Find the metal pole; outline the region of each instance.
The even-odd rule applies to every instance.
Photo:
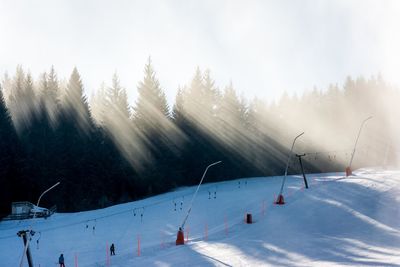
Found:
[[[223,161],[218,161],[213,163],[208,166],[207,167],[204,172],[199,184],[191,200],[188,211],[187,210],[187,215],[186,215],[180,228],[181,229],[183,230],[186,222],[191,211],[194,200],[202,183],[205,176],[209,168],[222,162]]]
[[[305,175],[304,168],[302,163],[302,159],[301,158],[307,154],[300,154],[302,155],[296,154],[296,155],[299,159],[300,166],[302,171],[303,179],[304,179],[305,187],[306,189],[310,188],[308,187],[308,183]]]
[[[367,118],[362,122],[362,123],[359,130],[356,140],[352,154],[349,165],[350,170],[351,168],[352,162],[356,151],[356,147],[361,133],[363,127],[366,122],[367,121],[373,117],[371,116]]]
[[[23,263],[23,259],[26,253],[26,255],[27,255],[29,267],[33,267],[33,262],[31,256],[31,254],[29,248],[29,244],[30,238],[26,238],[26,234],[22,235],[22,236],[24,240],[24,250],[20,263],[20,267],[22,267]],[[38,199],[36,207],[38,207],[41,199],[43,195],[51,190],[60,184],[60,182],[58,182],[43,192]],[[31,219],[35,219],[36,215],[36,209],[35,209],[33,214],[33,218]]]
[[[302,132],[302,133],[296,136],[293,141],[292,145],[287,161],[284,177],[282,181],[282,182],[279,195],[282,195],[285,182],[287,175],[287,173],[289,165],[290,160],[295,143],[297,139],[298,138],[304,134],[304,132]]]

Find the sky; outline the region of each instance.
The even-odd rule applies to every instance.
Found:
[[[254,0],[238,1],[208,0],[200,1],[158,0],[140,1],[116,0],[112,1],[98,0],[0,0],[0,74],[7,72],[12,75],[19,63],[36,78],[53,65],[61,79],[68,78],[75,65],[81,74],[88,97],[103,83],[111,84],[112,75],[117,71],[122,85],[126,88],[131,104],[136,99],[138,82],[144,77],[143,70],[149,56],[152,60],[157,76],[169,102],[173,102],[178,87],[190,83],[197,67],[202,70],[209,69],[218,87],[222,89],[232,81],[234,88],[241,94],[250,99],[256,96],[267,101],[275,100],[286,91],[291,94],[301,95],[304,90],[311,90],[314,86],[324,90],[330,84],[343,84],[347,76],[370,76],[380,74],[391,83],[400,84],[400,34],[400,1],[340,1],[307,0],[301,1],[258,1]]]

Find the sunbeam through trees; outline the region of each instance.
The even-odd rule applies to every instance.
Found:
[[[217,87],[209,70],[203,71],[197,68],[191,81],[179,88],[173,106],[169,105],[150,58],[144,68],[144,77],[137,85],[138,96],[135,103],[129,103],[126,91],[116,72],[112,77],[110,86],[105,83],[88,100],[85,94],[84,83],[76,67],[67,81],[60,80],[53,66],[35,80],[19,65],[13,77],[5,74],[2,80],[0,95],[0,214],[8,215],[11,201],[34,201],[41,191],[57,181],[61,181],[59,193],[42,200],[45,207],[57,204],[59,211],[76,211],[103,207],[133,200],[168,191],[177,187],[196,184],[204,168],[208,163],[220,160],[224,162],[223,167],[210,170],[206,182],[252,176],[282,175],[290,143],[293,136],[302,131],[307,132],[296,146],[296,152],[305,153],[304,166],[307,172],[343,171],[351,156],[353,146],[360,122],[371,114],[375,118],[367,125],[360,139],[358,151],[353,163],[355,167],[379,165],[397,165],[399,158],[399,140],[400,128],[398,124],[400,93],[398,89],[385,82],[381,76],[355,79],[349,77],[342,88],[332,84],[325,91],[315,88],[299,96],[284,93],[279,101],[264,101],[256,98],[249,100],[238,94],[232,82],[222,89]],[[300,173],[298,163],[293,160],[289,168],[289,173]]]

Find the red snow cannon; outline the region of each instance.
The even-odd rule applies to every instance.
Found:
[[[176,245],[184,245],[184,233],[182,229],[180,227],[179,230],[177,234]]]
[[[351,176],[352,175],[352,171],[350,167],[346,167],[345,171],[346,173],[346,177]]]
[[[276,198],[275,204],[280,205],[286,204],[285,203],[284,198],[282,194],[280,194],[279,196],[278,194],[277,200]]]

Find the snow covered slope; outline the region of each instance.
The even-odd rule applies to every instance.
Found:
[[[283,177],[251,178],[205,185],[201,187],[184,230],[188,242],[182,246],[175,246],[176,233],[186,214],[194,187],[184,189],[143,200],[93,211],[67,214],[56,214],[47,219],[0,222],[0,267],[19,266],[23,248],[22,241],[16,234],[19,230],[32,228],[36,233],[31,240],[31,250],[35,266],[55,266],[59,255],[64,254],[67,267],[78,266],[264,266],[400,266],[400,171],[388,171],[376,169],[363,169],[356,172],[354,177],[344,178],[342,173],[307,175],[311,187],[305,190],[301,176],[289,176],[284,191],[286,204],[282,206],[274,205],[273,200],[279,189]],[[108,256],[108,245],[115,244],[116,256]],[[252,213],[253,224],[245,224],[245,213]]]

